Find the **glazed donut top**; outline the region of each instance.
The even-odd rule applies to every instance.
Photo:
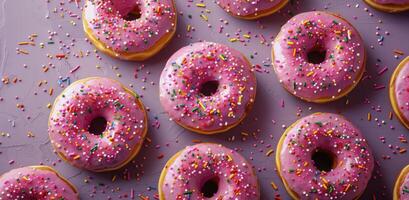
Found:
[[[409,0],[373,0],[377,3],[382,4],[394,4],[399,5],[408,4],[409,2]]]
[[[285,132],[286,136],[282,144],[279,156],[281,164],[280,172],[287,182],[292,191],[296,191],[301,199],[355,199],[364,191],[371,176],[374,165],[374,159],[371,151],[366,141],[359,130],[351,123],[339,115],[328,113],[316,113],[303,118],[298,121],[294,124]],[[334,155],[334,168],[328,172],[319,170],[312,159],[312,155],[317,149],[329,152]]]
[[[245,0],[247,1],[239,0],[218,0],[215,2],[225,10],[235,16],[241,16],[243,17],[251,15],[259,14],[263,12],[265,12],[274,7],[279,5],[284,0]]]
[[[247,59],[239,52],[227,46],[220,44],[208,42],[195,43],[181,49],[174,54],[168,61],[161,75],[160,82],[160,96],[161,102],[172,119],[190,128],[205,131],[215,131],[236,125],[245,115],[248,110],[250,105],[254,102],[256,91],[256,78]],[[219,87],[215,93],[209,96],[201,94],[201,89],[208,81],[216,81]]]
[[[101,171],[109,169],[116,168],[130,158],[137,146],[143,142],[147,127],[147,122],[145,110],[135,95],[118,82],[108,78],[92,77],[75,82],[65,89],[62,93],[56,100],[50,115],[49,124],[49,133],[51,141],[58,153],[72,164],[78,167],[94,171]],[[106,128],[101,135],[92,134],[88,130],[92,120],[99,117],[103,117],[107,122]]]
[[[284,85],[286,89],[298,96],[307,100],[312,99],[329,99],[334,98],[340,95],[353,85],[362,74],[365,60],[365,52],[363,42],[359,34],[354,27],[340,17],[324,12],[306,12],[295,16],[288,21],[282,28],[273,45],[273,59],[275,71],[279,79]],[[310,63],[308,57],[308,53],[316,50],[321,51],[325,51],[325,60],[318,64]]]
[[[0,200],[29,200],[33,199],[38,200],[74,200],[79,199],[78,194],[75,188],[68,183],[63,180],[56,172],[46,169],[49,168],[44,166],[32,167],[31,166],[11,170],[0,177]]]
[[[169,167],[161,187],[164,196],[167,200],[182,199],[206,199],[219,200],[217,199],[232,200],[259,199],[259,191],[257,179],[254,173],[252,166],[237,152],[218,144],[203,143],[198,145],[189,146],[182,150],[178,156]],[[211,198],[204,198],[200,190],[205,182],[214,177],[219,180],[217,193]]]
[[[151,48],[166,34],[170,34],[175,27],[176,15],[176,11],[174,5],[173,0],[87,0],[84,10],[84,17],[87,22],[90,29],[92,29],[97,38],[105,44],[109,48],[117,52],[143,52]],[[132,12],[136,8],[140,11],[141,17],[135,20],[129,21],[124,19],[128,13]]]
[[[409,57],[407,58],[408,62],[405,63],[400,70],[396,78],[394,87],[395,93],[395,97],[400,113],[407,122],[409,119]]]

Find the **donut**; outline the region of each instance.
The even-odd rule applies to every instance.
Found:
[[[217,0],[216,3],[227,12],[233,16],[243,19],[251,20],[256,19],[270,15],[276,12],[285,6],[290,0],[249,0],[245,1],[241,0]]]
[[[50,114],[48,128],[50,140],[55,150],[61,158],[74,166],[92,171],[99,172],[115,170],[121,168],[136,156],[140,149],[147,132],[147,115],[142,103],[134,92],[127,88],[117,81],[108,78],[96,77],[91,77],[76,81],[66,88],[56,99]]]
[[[140,61],[148,59],[165,47],[169,42],[175,33],[176,29],[177,17],[175,6],[173,0],[86,0],[83,12],[83,22],[84,30],[87,36],[97,49],[113,57],[125,60],[129,60]]]
[[[274,70],[280,82],[288,92],[306,101],[318,103],[323,103],[336,100],[348,94],[357,84],[363,75],[365,68],[365,62],[366,58],[364,44],[361,37],[356,29],[344,19],[333,14],[319,11],[300,13],[290,19],[281,29],[274,41],[272,49],[272,58]]]
[[[166,164],[160,176],[158,187],[160,200],[172,200],[176,199],[185,200],[193,199],[198,200],[212,199],[216,200],[256,200],[260,199],[260,191],[257,178],[251,165],[238,153],[219,144],[205,143],[201,143],[192,146],[188,146],[174,155]]]
[[[369,147],[366,140],[355,126],[340,115],[328,113],[316,113],[300,119],[286,129],[278,144],[276,154],[276,163],[279,174],[289,195],[294,199],[318,199],[322,200],[329,199],[342,199],[347,200],[358,199],[364,191],[371,176],[374,166],[374,160],[372,152]]]
[[[372,6],[372,7],[381,11],[392,13],[400,12],[404,11],[409,10],[409,0],[364,0],[368,5]]]
[[[179,50],[171,56],[162,72],[160,79],[160,100],[165,111],[170,115],[170,119],[187,129],[202,134],[211,134],[224,132],[236,126],[245,118],[246,114],[250,111],[255,99],[256,91],[256,78],[251,66],[246,57],[236,50],[224,45],[210,42],[201,42],[192,44]]]
[[[79,195],[77,189],[71,183],[52,168],[47,166],[29,166],[25,167],[14,169],[0,176],[0,199],[3,200],[74,200],[79,200]]]
[[[404,124],[402,125],[406,126],[409,130],[409,55],[400,63],[394,72],[391,79],[390,84],[389,94],[391,103],[394,111],[399,120]]]
[[[393,192],[393,200],[408,200],[409,198],[409,174],[408,176],[409,169],[409,165],[407,165],[407,166],[403,168],[398,177],[395,183],[394,189]]]

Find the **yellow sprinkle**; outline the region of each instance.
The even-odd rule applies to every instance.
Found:
[[[289,45],[293,45],[295,43],[291,41],[288,41],[287,44]]]
[[[203,20],[208,21],[208,17],[205,15],[202,14],[200,15]]]
[[[50,109],[52,105],[50,104],[52,103],[48,103],[47,105],[47,109],[48,107]]]
[[[49,95],[52,96],[53,94],[53,90],[54,92],[53,88],[50,88],[49,91]]]
[[[351,30],[347,30],[347,36],[349,40],[351,40],[351,36],[352,34]]]
[[[198,7],[205,8],[207,6],[205,4],[201,3],[197,3],[196,6]]]
[[[232,179],[235,175],[236,174],[231,174],[229,177],[229,179]]]
[[[314,73],[315,72],[311,71],[307,74],[307,77],[309,77],[313,75]]]
[[[116,179],[116,175],[114,175],[111,180],[113,183]]]
[[[237,42],[239,40],[236,38],[230,38],[229,41],[232,42]]]
[[[274,190],[278,190],[278,188],[276,184],[275,184],[272,180],[271,185]]]
[[[368,113],[367,116],[367,120],[370,121],[371,121],[371,113]]]
[[[187,24],[187,32],[190,32],[191,28],[191,27],[190,23],[188,26]]]
[[[266,156],[270,156],[274,151],[273,149],[269,149],[271,150],[267,151]]]
[[[321,179],[326,186],[328,183],[328,181],[323,177],[321,177]]]
[[[391,112],[389,112],[389,118],[391,121],[393,117],[393,113]]]
[[[206,108],[200,100],[199,103],[199,104],[203,110],[204,112],[206,109]]]
[[[244,95],[240,95],[238,101],[239,105],[241,103],[243,96]]]
[[[228,161],[232,161],[234,159],[229,155],[227,155],[228,159]]]
[[[241,135],[245,136],[249,136],[249,134],[245,132],[241,132]]]
[[[32,42],[19,42],[18,45],[30,45],[34,46],[36,44]]]
[[[249,39],[251,38],[251,36],[247,34],[244,34],[243,37]]]

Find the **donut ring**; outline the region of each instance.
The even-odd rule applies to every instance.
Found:
[[[409,79],[409,55],[401,62],[395,70],[391,78],[390,82],[389,91],[389,95],[392,107],[396,115],[401,122],[405,127],[409,129],[409,83],[408,85]]]
[[[395,183],[393,193],[393,200],[398,200],[407,199],[409,196],[409,179],[408,175],[409,171],[409,165],[407,165],[407,166],[403,168],[398,177]]]
[[[376,9],[385,12],[394,13],[401,12],[409,10],[409,1],[405,0],[402,0],[403,4],[393,3],[395,1],[382,0],[386,2],[384,3],[380,3],[376,1],[378,0],[364,0],[367,4]],[[389,2],[391,3],[388,3]]]
[[[210,199],[231,199],[242,200],[251,199],[256,200],[260,199],[260,191],[257,178],[252,166],[238,153],[219,144],[207,143],[203,143],[190,146],[188,146],[171,157],[166,164],[161,173],[158,185],[159,191],[159,200],[174,199],[195,199],[199,200]],[[215,190],[211,191],[205,192],[206,183],[212,182],[217,185]]]
[[[87,0],[83,12],[83,22],[84,30],[87,36],[97,49],[112,57],[126,60],[143,61],[153,56],[166,46],[170,41],[176,31],[176,26],[177,20],[176,9],[173,0]],[[140,15],[137,19],[123,19],[129,16],[134,17]]]
[[[263,0],[254,0],[250,1],[236,0],[217,0],[217,4],[227,12],[231,15],[238,18],[248,20],[253,20],[261,18],[272,14],[283,8],[290,0],[271,0],[267,1]]]
[[[146,111],[142,103],[136,94],[117,81],[108,78],[94,77],[79,80],[73,83],[64,90],[56,99],[50,114],[48,129],[50,140],[55,150],[63,160],[77,167],[97,172],[111,171],[121,168],[134,158],[140,150],[148,128]],[[93,123],[103,118],[105,127],[95,134],[91,133],[90,129]]]
[[[317,11],[298,14],[291,19],[281,28],[281,30],[274,41],[272,52],[273,66],[276,74],[280,82],[288,92],[306,101],[318,103],[324,103],[336,100],[346,95],[356,87],[362,77],[365,70],[366,54],[362,39],[358,32],[352,25],[342,18],[330,13]]]
[[[79,200],[79,196],[78,191],[74,185],[52,168],[48,166],[29,166],[11,170],[0,176],[0,199],[4,200],[27,199],[62,199]]]
[[[276,161],[277,169],[287,191],[292,198],[296,200],[303,199],[359,199],[365,189],[373,171],[374,163],[373,155],[366,141],[363,137],[358,129],[351,123],[339,115],[328,113],[316,113],[300,119],[286,129],[277,146],[276,157]],[[316,165],[314,157],[317,153],[325,153],[330,160],[329,167],[326,171],[319,169]]]
[[[248,60],[239,52],[227,46],[220,44],[208,42],[195,43],[181,49],[171,56],[162,72],[159,85],[160,89],[160,101],[165,110],[169,115],[171,119],[186,129],[202,134],[213,134],[227,131],[240,123],[251,109],[255,99],[257,82],[255,75]],[[205,91],[209,89],[213,89],[213,91]]]

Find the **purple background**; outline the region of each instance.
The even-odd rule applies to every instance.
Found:
[[[399,136],[407,137],[408,132],[395,117],[391,121],[388,116],[391,109],[388,96],[388,88],[376,90],[377,86],[388,85],[389,78],[398,63],[404,56],[396,58],[393,49],[399,49],[409,55],[409,12],[398,14],[387,14],[373,10],[360,0],[333,0],[329,1],[317,0],[295,1],[280,12],[258,21],[247,21],[234,18],[227,14],[212,1],[206,0],[206,8],[195,7],[199,0],[176,0],[179,14],[177,35],[163,51],[146,62],[125,62],[102,55],[99,60],[92,46],[85,39],[80,18],[81,11],[73,1],[65,0],[0,0],[0,69],[1,77],[17,78],[17,83],[0,84],[0,173],[22,166],[44,164],[53,166],[78,187],[82,199],[111,199],[129,198],[131,191],[135,190],[135,200],[139,194],[152,198],[157,192],[157,181],[162,168],[169,157],[187,145],[193,144],[192,140],[221,143],[230,148],[236,148],[257,168],[263,199],[272,199],[279,194],[284,200],[289,198],[275,170],[274,153],[269,158],[265,153],[270,149],[275,149],[278,140],[285,128],[297,119],[297,114],[304,116],[314,112],[325,111],[343,114],[362,130],[374,152],[378,164],[363,199],[371,199],[374,194],[377,199],[391,199],[394,182],[398,173],[409,161],[408,153],[396,153],[401,148],[409,148],[407,144],[400,141]],[[70,77],[72,81],[90,76],[105,76],[117,79],[130,87],[143,96],[142,100],[149,111],[150,124],[148,136],[152,142],[146,141],[140,153],[129,165],[118,171],[106,173],[94,173],[78,169],[60,160],[51,147],[47,132],[47,121],[49,110],[46,105],[53,102],[55,97],[64,89],[57,84],[59,76]],[[258,89],[255,107],[242,124],[227,133],[211,136],[204,136],[189,132],[170,121],[160,105],[158,95],[158,78],[168,57],[178,49],[188,44],[200,40],[204,40],[224,43],[240,50],[249,57],[252,64],[261,66],[257,73]],[[368,54],[367,71],[363,81],[346,97],[335,102],[321,105],[303,102],[287,93],[279,84],[269,64],[271,42],[282,24],[295,14],[316,9],[339,12],[355,26],[363,36]],[[35,40],[36,46],[18,46],[18,42],[29,40],[28,36],[35,33],[39,35]],[[67,59],[48,58],[47,54],[54,55],[65,52]],[[16,53],[16,47],[28,51],[28,55]],[[228,39],[239,36],[242,41],[231,43]],[[273,190],[270,184],[273,180],[279,187],[278,191]],[[251,39],[244,39],[242,35],[250,31]],[[48,44],[50,34],[57,33],[51,38],[56,44]],[[25,111],[16,108],[16,104],[24,104]],[[79,64],[79,69],[73,73],[68,72]],[[208,17],[208,23],[200,17],[202,13]],[[367,120],[367,112],[372,113],[372,121]],[[385,67],[389,68],[384,74],[377,74]],[[384,37],[383,45],[377,44],[380,37]],[[42,80],[49,82],[39,87],[38,82]],[[76,57],[80,51],[84,51],[84,57]],[[43,65],[49,66],[48,72],[43,72]],[[35,137],[27,137],[28,130],[32,132]],[[192,25],[192,31],[187,32],[187,25]],[[261,43],[261,34],[265,37],[265,42]],[[45,43],[45,48],[40,48],[40,42]],[[55,91],[49,96],[50,87]],[[91,52],[85,57],[86,50]],[[388,155],[392,159],[383,159]],[[218,33],[222,25],[223,31]],[[385,137],[384,143],[380,137]]]

